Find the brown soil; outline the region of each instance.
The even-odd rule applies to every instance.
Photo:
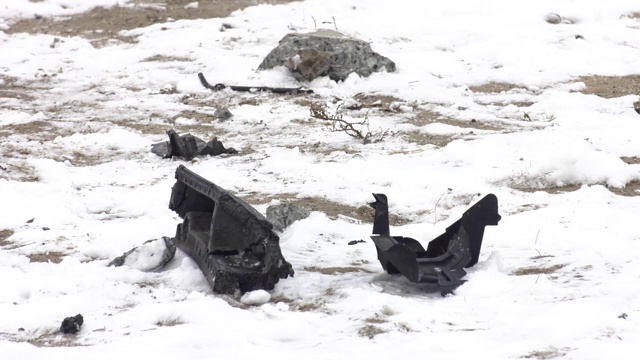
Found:
[[[506,92],[517,88],[521,88],[523,86],[510,83],[496,82],[490,82],[492,83],[481,84],[483,85],[469,86],[470,90],[477,93],[497,93]]]
[[[11,242],[7,240],[14,234],[14,231],[10,229],[2,229],[4,230],[0,230],[0,247],[4,247],[11,244]]]
[[[640,196],[640,181],[635,180],[629,183],[623,188],[609,188],[610,191],[618,195],[625,196]]]
[[[576,184],[571,184],[563,186],[549,186],[538,188],[533,187],[513,186],[511,187],[517,190],[525,192],[530,192],[543,191],[552,194],[559,194],[576,191],[580,189],[582,185]]]
[[[561,264],[551,266],[547,267],[546,266],[532,267],[520,268],[514,271],[512,275],[521,276],[530,275],[551,274],[562,268],[567,265]]]
[[[640,75],[629,75],[627,76],[584,76],[579,78],[578,81],[584,82],[587,87],[580,92],[587,94],[593,94],[607,99],[630,95],[640,95]]]
[[[418,130],[414,132],[401,132],[397,134],[406,141],[418,145],[433,145],[439,147],[444,147],[452,141],[456,138],[452,136],[441,135],[437,135],[419,132]]]
[[[369,324],[364,326],[358,330],[358,335],[362,337],[366,337],[367,338],[372,339],[376,336],[387,332],[374,325]]]
[[[621,160],[628,164],[640,164],[640,157],[621,157]]]
[[[343,215],[365,223],[372,223],[374,216],[374,210],[368,206],[355,207],[334,202],[324,198],[312,197],[296,198],[294,194],[288,193],[273,195],[253,193],[248,195],[242,195],[243,200],[253,204],[265,204],[275,200],[279,200],[284,203],[289,203],[298,205],[310,211],[317,211],[326,214],[329,218],[336,219]],[[398,226],[406,224],[411,221],[393,214],[389,214],[389,223],[393,226]]]
[[[415,117],[409,118],[406,122],[419,127],[434,123],[440,123],[462,128],[474,129],[492,131],[500,131],[505,129],[505,126],[500,126],[499,124],[482,122],[483,121],[471,120],[460,120],[447,117],[437,112],[430,110],[422,110],[416,113]]]
[[[60,252],[55,251],[51,251],[51,252],[32,254],[27,255],[30,261],[30,262],[47,263],[59,264],[66,255]]]
[[[640,19],[640,12],[633,12],[625,14],[622,17],[638,19]]]
[[[371,273],[369,270],[357,267],[330,267],[322,268],[314,266],[310,267],[304,267],[304,271],[312,272],[316,272],[327,275],[343,274],[348,273],[360,272]]]
[[[152,0],[135,0],[132,7],[116,6],[109,8],[98,7],[88,12],[61,19],[40,17],[21,20],[11,25],[8,33],[14,33],[47,34],[61,36],[78,36],[90,39],[95,46],[107,45],[110,40],[126,42],[134,42],[134,38],[119,35],[120,31],[144,27],[154,24],[184,19],[201,19],[227,17],[233,11],[257,4],[279,4],[294,1],[292,0],[224,0],[200,1],[198,8],[184,8],[194,0],[167,0],[163,2]],[[225,30],[228,26],[222,26],[221,31]]]

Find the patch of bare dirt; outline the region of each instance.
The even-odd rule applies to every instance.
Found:
[[[513,188],[520,191],[527,192],[533,192],[542,191],[546,192],[550,194],[560,194],[579,190],[583,186],[580,184],[569,184],[567,185],[559,186],[555,185],[551,185],[543,187],[537,187],[515,186],[510,186]]]
[[[358,330],[358,335],[362,337],[366,337],[367,338],[372,339],[376,336],[387,332],[382,329],[374,325],[369,324],[364,326]]]
[[[49,84],[50,76],[54,76],[57,74],[38,74],[35,75],[39,79],[31,80],[19,79],[15,77],[0,74],[0,103],[5,109],[9,109],[13,107],[12,104],[21,101],[30,102],[36,100],[39,95],[51,89]]]
[[[640,75],[628,75],[626,76],[584,76],[579,78],[578,81],[583,82],[586,86],[581,92],[585,94],[593,94],[607,99],[630,95],[640,95]]]
[[[621,159],[622,161],[628,164],[640,164],[640,157],[626,157],[622,156]]]
[[[384,111],[396,112],[401,111],[400,108],[402,106],[408,106],[413,108],[413,105],[407,103],[406,101],[391,95],[379,94],[373,94],[359,93],[354,96],[354,100],[358,102],[347,109],[356,110],[360,109],[365,108],[369,109],[374,108]]]
[[[16,181],[25,182],[38,182],[40,179],[35,170],[35,169],[19,161],[15,161],[11,161],[6,163],[0,171],[0,179],[12,180]]]
[[[25,255],[29,258],[30,262],[45,263],[52,263],[57,264],[61,262],[66,255],[60,252],[54,251],[49,252]]]
[[[629,182],[624,188],[609,188],[610,191],[618,195],[623,196],[640,196],[640,181],[636,180]]]
[[[178,57],[162,55],[156,55],[144,59],[139,62],[187,62],[192,61],[192,59],[184,57]]]
[[[271,299],[271,303],[284,303],[289,306],[289,310],[301,312],[310,312],[326,310],[325,308],[325,304],[323,301],[311,302],[305,302],[298,300],[293,300],[289,298],[281,296],[276,296]]]
[[[482,94],[502,94],[517,89],[523,90],[527,89],[521,85],[503,82],[492,82],[480,85],[472,86],[468,88],[475,93]],[[475,101],[481,105],[488,105],[501,106],[514,105],[520,108],[527,108],[534,104],[534,101],[522,100],[519,101],[515,100],[497,100],[499,101],[482,99]],[[531,90],[526,92],[531,93]]]
[[[36,93],[32,86],[30,86],[17,78],[9,76],[4,75],[0,75],[0,99],[18,99],[28,101],[32,101],[36,99],[35,97],[29,93]]]
[[[492,82],[484,84],[481,85],[469,86],[470,90],[476,93],[498,93],[505,92],[522,87],[523,86],[510,83],[502,82]]]
[[[5,125],[0,128],[0,137],[7,137],[16,134],[28,135],[29,140],[51,140],[60,135],[57,131],[59,129],[51,122],[38,120],[26,123]]]
[[[264,204],[269,203],[274,200],[279,200],[283,203],[289,203],[298,205],[310,211],[318,211],[326,214],[329,218],[336,219],[341,216],[345,216],[366,223],[372,223],[374,216],[374,210],[368,206],[355,207],[338,203],[327,199],[316,197],[295,198],[296,195],[291,193],[278,194],[274,195],[257,193],[251,193],[240,197],[247,202],[253,204]],[[389,214],[389,223],[393,226],[398,226],[406,224],[410,222],[410,220],[393,214]]]
[[[520,268],[515,270],[512,274],[518,276],[532,275],[551,274],[555,272],[560,269],[564,268],[567,265],[563,264],[557,264],[550,266],[537,266]]]
[[[628,13],[622,15],[621,18],[626,18],[639,19],[640,21],[640,11],[636,12],[632,12]]]
[[[549,348],[551,349],[533,351],[525,355],[520,357],[526,359],[531,359],[544,360],[565,357],[568,349],[563,349]]]
[[[441,135],[437,135],[425,133],[417,131],[411,132],[399,132],[397,135],[399,136],[407,142],[419,145],[433,145],[439,147],[443,147],[450,143],[451,141],[455,140],[455,136]]]
[[[11,242],[7,240],[14,234],[14,231],[10,229],[2,229],[4,230],[0,230],[0,247],[4,247],[9,245],[12,243]]]
[[[340,274],[360,272],[371,273],[369,270],[358,267],[321,267],[311,266],[309,267],[304,267],[303,269],[304,271],[315,272],[327,275],[331,275]]]
[[[465,128],[482,130],[493,131],[500,131],[505,130],[506,126],[501,126],[495,123],[488,123],[476,120],[460,120],[447,117],[437,112],[430,110],[421,110],[412,117],[405,120],[405,122],[419,127],[435,123],[444,124],[461,128]]]
[[[185,6],[193,2],[192,0],[167,0],[163,2],[152,0],[137,0],[132,2],[133,6],[115,6],[111,8],[98,7],[88,12],[60,19],[37,16],[33,19],[25,19],[12,24],[7,33],[49,34],[62,37],[69,36],[78,36],[92,40],[92,44],[99,47],[108,44],[110,40],[125,42],[134,42],[135,38],[118,35],[120,31],[127,30],[149,26],[153,24],[184,19],[201,19],[227,17],[232,11],[259,4],[279,4],[294,1],[292,0],[226,0],[200,1],[197,8]],[[222,26],[222,32],[230,26]]]

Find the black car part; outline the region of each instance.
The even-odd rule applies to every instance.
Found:
[[[465,282],[461,278],[467,274],[464,269],[475,265],[478,261],[484,233],[485,225],[497,225],[501,217],[498,213],[498,206],[497,197],[492,194],[487,195],[466,211],[461,217],[446,229],[445,233],[430,241],[426,250],[418,241],[412,238],[390,235],[388,205],[387,197],[383,194],[373,194],[376,201],[370,204],[375,210],[375,214],[372,239],[376,245],[378,258],[383,268],[390,274],[401,274],[414,283],[431,284],[443,294],[449,293]]]
[[[229,88],[234,91],[243,92],[261,92],[266,91],[278,94],[288,94],[309,93],[313,93],[313,90],[300,87],[292,88],[273,87],[261,86],[228,86],[224,84],[220,83],[215,85],[211,85],[206,79],[202,73],[198,73],[198,76],[201,83],[205,88],[215,91],[220,91],[226,88]]]
[[[242,293],[260,289],[273,289],[278,280],[295,275],[291,265],[284,259],[279,246],[279,237],[272,231],[272,226],[262,215],[249,205],[220,187],[180,165],[176,170],[175,176],[177,181],[173,187],[169,207],[183,219],[183,223],[178,225],[175,240],[176,246],[193,258],[205,275],[214,292],[232,294],[238,290]]]
[[[162,142],[153,144],[151,151],[157,155],[165,158],[180,157],[188,161],[197,156],[203,156],[207,155],[216,156],[222,154],[235,154],[238,152],[233,148],[225,148],[222,143],[215,136],[211,141],[207,142],[191,134],[178,135],[175,130],[171,129],[166,132],[169,137],[169,141]]]

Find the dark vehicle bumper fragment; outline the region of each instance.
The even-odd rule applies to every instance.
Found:
[[[271,224],[258,212],[248,204],[209,181],[180,165],[176,170],[176,182],[172,189],[169,208],[177,213],[183,219],[183,223],[178,225],[175,240],[176,246],[193,258],[205,275],[214,292],[228,294],[234,294],[238,289],[241,293],[261,289],[271,290],[279,280],[295,275],[291,265],[284,259],[279,246],[279,237],[273,232]]]
[[[376,245],[378,258],[384,269],[390,274],[401,274],[414,283],[430,284],[443,294],[449,293],[465,282],[461,278],[467,274],[464,269],[475,265],[478,261],[484,233],[485,225],[497,225],[501,217],[498,213],[498,206],[497,197],[492,194],[487,195],[466,211],[459,219],[446,229],[445,233],[430,241],[426,250],[417,240],[406,237],[390,235],[388,216],[388,202],[385,194],[373,194],[376,201],[370,204],[375,210],[375,215],[372,239]]]

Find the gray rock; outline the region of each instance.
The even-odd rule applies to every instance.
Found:
[[[325,29],[321,29],[314,32],[305,34],[295,33],[288,34],[280,41],[278,46],[269,53],[257,69],[262,70],[269,69],[279,66],[285,66],[290,69],[295,79],[310,81],[317,77],[328,76],[333,80],[338,81],[344,81],[350,73],[354,72],[363,77],[367,77],[374,72],[385,70],[389,72],[395,71],[396,67],[393,61],[373,51],[368,43],[358,39],[346,36],[336,31]]]
[[[124,265],[134,268],[141,271],[152,271],[159,270],[175,257],[176,246],[171,238],[167,237],[149,240],[138,246],[126,252],[122,255],[112,260],[108,265],[118,267]]]
[[[296,204],[280,204],[278,205],[273,205],[268,207],[266,211],[266,218],[274,227],[277,231],[282,231],[296,221],[304,219],[310,215],[309,211]]]
[[[553,25],[562,24],[573,24],[577,21],[575,19],[567,18],[555,13],[548,13],[545,17],[545,21],[550,24],[555,24]]]
[[[224,107],[222,107],[215,110],[214,115],[215,119],[224,120],[222,121],[230,119],[233,115],[228,108]]]

